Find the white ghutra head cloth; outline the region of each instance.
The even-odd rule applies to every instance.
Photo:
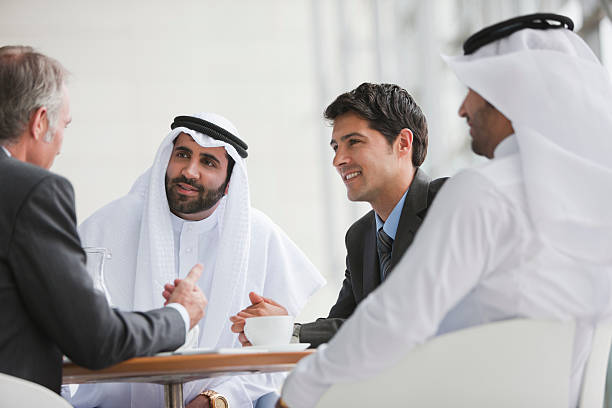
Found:
[[[482,37],[466,41],[464,47],[466,55],[454,57],[443,57],[460,80],[467,86],[479,94],[511,121],[516,134],[524,179],[528,209],[536,230],[542,241],[560,253],[593,264],[611,264],[612,256],[612,87],[608,73],[584,41],[572,31],[564,16],[561,25],[544,27],[547,14],[520,17],[488,28],[490,42]],[[506,37],[491,35],[491,28],[511,22],[515,26]],[[527,22],[523,27],[516,25],[521,19]]]
[[[189,134],[201,147],[223,147],[235,162],[231,176],[227,195],[216,210],[218,214],[219,241],[215,271],[204,271],[204,273],[213,273],[213,281],[207,310],[206,325],[200,333],[199,347],[214,348],[223,337],[223,344],[231,344],[233,334],[228,330],[224,330],[230,315],[242,308],[246,294],[246,277],[249,253],[251,209],[246,164],[243,158],[246,154],[246,147],[233,124],[222,116],[212,113],[202,113],[192,116],[176,117],[171,132],[166,136],[158,150],[152,167],[137,180],[130,192],[144,195],[144,204],[137,260],[134,293],[134,310],[147,310],[163,306],[163,285],[176,279],[175,270],[174,236],[165,187],[166,170],[173,148],[173,141],[182,133]],[[213,299],[216,293],[220,297]]]

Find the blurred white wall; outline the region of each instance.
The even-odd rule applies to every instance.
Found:
[[[541,11],[562,11],[577,1],[461,0],[298,0],[222,1],[204,0],[150,1],[0,0],[0,37],[3,45],[14,44],[30,45],[62,62],[73,73],[70,82],[73,121],[53,170],[68,177],[75,186],[79,222],[106,203],[123,195],[150,163],[174,116],[201,111],[216,111],[233,121],[249,145],[248,163],[252,204],[274,219],[317,265],[330,283],[309,304],[299,320],[305,321],[325,315],[336,298],[344,273],[344,233],[350,224],[369,209],[366,204],[348,202],[342,182],[331,167],[330,128],[323,120],[322,111],[338,95],[366,81],[398,83],[412,93],[427,115],[430,128],[430,150],[424,167],[434,178],[452,173],[479,160],[470,153],[465,124],[455,115],[465,90],[445,67],[439,53],[459,54],[461,42],[471,33],[487,24],[522,13]]]

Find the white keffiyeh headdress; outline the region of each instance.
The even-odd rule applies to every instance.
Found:
[[[308,299],[324,282],[316,268],[282,230],[262,213],[250,207],[249,191],[245,160],[246,146],[237,140],[240,136],[232,124],[220,115],[208,113],[186,117],[175,118],[172,130],[163,141],[155,157],[152,167],[136,181],[130,193],[102,208],[84,222],[79,232],[87,245],[113,249],[113,257],[107,268],[107,283],[117,306],[127,310],[146,310],[161,307],[164,300],[161,294],[164,284],[175,279],[177,265],[172,218],[165,190],[165,177],[175,138],[183,132],[191,136],[195,142],[204,147],[223,147],[235,162],[229,184],[228,192],[212,215],[216,218],[216,230],[206,238],[215,239],[214,270],[203,270],[212,277],[205,320],[200,325],[198,348],[217,348],[238,347],[237,335],[231,332],[229,317],[249,304],[248,291],[254,290],[274,299],[286,306],[290,314],[297,315]],[[203,389],[224,390],[239,404],[248,406],[250,395],[277,388],[278,377],[245,379],[218,377],[186,383],[183,389],[184,398],[189,401]],[[131,407],[145,407],[158,406],[164,400],[163,388],[152,384],[129,384]],[[180,270],[181,277],[188,271]]]
[[[479,94],[511,121],[518,141],[529,211],[537,232],[543,241],[561,253],[590,263],[609,264],[612,259],[612,87],[608,73],[582,39],[568,29],[524,29],[484,46],[471,55],[444,58],[462,82]]]
[[[135,182],[131,192],[144,194],[144,204],[137,261],[134,290],[134,310],[147,310],[163,306],[163,299],[160,295],[165,283],[172,282],[175,278],[175,258],[171,217],[165,189],[165,176],[175,137],[182,133],[188,134],[202,147],[224,147],[235,163],[230,180],[228,192],[221,205],[217,208],[220,232],[217,258],[215,269],[221,272],[205,271],[203,273],[213,273],[213,282],[206,314],[206,325],[200,335],[200,347],[216,347],[221,335],[231,337],[232,333],[226,330],[228,316],[241,309],[248,296],[245,288],[250,239],[250,202],[246,163],[232,145],[185,127],[177,127],[170,132],[163,141],[157,153],[152,167]],[[212,113],[203,113],[192,116],[206,120],[240,137],[235,127],[225,117]],[[215,295],[223,293],[222,297],[216,300]],[[230,340],[224,344],[232,344]]]

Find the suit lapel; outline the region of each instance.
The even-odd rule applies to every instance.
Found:
[[[405,200],[400,218],[396,235],[393,245],[390,268],[395,266],[412,242],[417,231],[422,221],[421,212],[427,208],[427,201],[430,179],[425,172],[418,167]]]
[[[365,296],[373,291],[381,283],[380,279],[379,264],[376,239],[376,225],[373,210],[371,213],[370,222],[366,231],[365,232],[363,260],[364,264],[363,265],[363,290],[362,294]]]

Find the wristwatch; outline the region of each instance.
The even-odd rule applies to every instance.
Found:
[[[214,391],[210,390],[204,390],[206,391],[202,391],[199,395],[205,396],[208,397],[210,403],[210,407],[213,408],[229,408],[229,404],[226,398],[223,396]]]

